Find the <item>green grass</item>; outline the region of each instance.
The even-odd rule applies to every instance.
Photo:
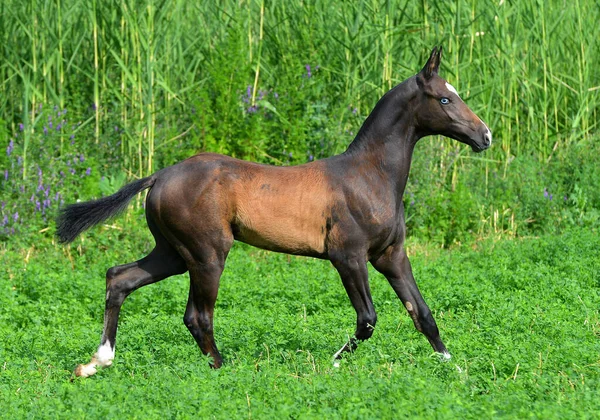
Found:
[[[87,379],[72,378],[74,365],[87,361],[99,342],[103,307],[105,270],[112,265],[136,259],[149,250],[148,237],[141,229],[117,223],[114,228],[92,233],[65,250],[47,240],[28,247],[5,244],[0,252],[1,264],[7,270],[0,283],[0,397],[6,418],[38,417],[219,418],[359,418],[417,416],[445,418],[485,417],[586,418],[600,411],[600,240],[597,231],[575,230],[556,236],[479,242],[473,250],[465,246],[449,251],[412,241],[408,247],[418,283],[435,316],[453,359],[445,364],[435,356],[425,338],[418,333],[386,281],[371,270],[372,292],[379,319],[373,338],[343,360],[339,369],[332,368],[331,356],[354,330],[355,315],[336,273],[327,262],[270,253],[239,245],[234,246],[222,279],[215,323],[217,342],[226,361],[223,369],[211,371],[182,322],[188,287],[187,276],[178,276],[134,292],[123,306],[114,365]]]

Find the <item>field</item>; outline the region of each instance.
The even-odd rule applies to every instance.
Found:
[[[4,418],[393,418],[414,416],[428,418],[594,418],[600,411],[600,70],[599,1],[438,1],[226,0],[222,1],[156,0],[3,0],[0,7],[0,415]],[[225,360],[222,370],[211,370],[182,321],[189,286],[186,274],[137,291],[123,304],[114,365],[85,380],[73,377],[74,366],[87,362],[99,343],[104,305],[106,268],[145,256],[153,244],[143,220],[143,194],[136,198],[125,215],[83,235],[70,246],[59,246],[54,238],[56,213],[63,205],[114,193],[119,187],[198,152],[209,151],[274,165],[301,164],[343,152],[383,93],[420,70],[434,45],[444,46],[440,75],[453,84],[470,108],[490,126],[495,142],[485,153],[474,155],[465,145],[438,136],[422,139],[416,147],[404,201],[407,218],[408,249],[417,281],[437,321],[453,360],[442,363],[419,333],[384,278],[371,270],[372,293],[379,317],[374,336],[334,369],[331,358],[354,331],[355,314],[334,269],[327,262],[268,253],[236,243],[223,275],[215,320],[216,339]]]
[[[113,366],[88,379],[73,379],[72,370],[77,363],[86,362],[98,343],[102,323],[105,268],[140,256],[148,244],[148,236],[128,233],[124,223],[99,232],[65,250],[48,242],[19,250],[4,246],[0,254],[2,265],[7,268],[10,288],[3,287],[0,297],[0,390],[5,418],[34,417],[132,417],[257,418],[361,418],[411,416],[458,418],[482,416],[554,418],[592,418],[600,409],[600,240],[597,231],[581,230],[555,236],[482,242],[450,251],[413,242],[408,245],[416,276],[454,358],[442,363],[417,331],[383,276],[371,272],[372,295],[380,318],[373,337],[334,369],[331,356],[354,330],[355,315],[338,277],[328,262],[270,253],[243,246],[234,247],[222,280],[214,326],[226,364],[218,371],[211,370],[182,322],[188,284],[187,276],[179,276],[136,291],[124,304]]]

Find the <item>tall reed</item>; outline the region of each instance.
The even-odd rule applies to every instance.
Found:
[[[455,85],[474,110],[490,123],[497,145],[483,157],[467,157],[455,143],[439,140],[444,151],[434,165],[452,189],[462,166],[480,165],[488,173],[494,167],[504,172],[513,158],[529,154],[546,163],[574,145],[587,141],[598,129],[598,109],[600,102],[600,46],[596,31],[600,8],[593,0],[516,2],[462,0],[451,2],[395,0],[358,2],[329,0],[274,2],[259,0],[192,1],[80,0],[3,1],[0,9],[0,118],[13,131],[22,122],[26,133],[17,144],[26,160],[28,143],[40,105],[68,108],[72,121],[93,119],[93,139],[97,144],[116,130],[121,137],[122,169],[139,178],[194,151],[207,149],[263,161],[296,163],[342,151],[381,94],[419,69],[433,44],[444,45],[443,75]]]

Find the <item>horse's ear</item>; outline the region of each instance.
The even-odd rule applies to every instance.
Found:
[[[427,62],[421,71],[421,73],[426,80],[430,80],[433,75],[438,73],[439,66],[441,61],[442,45],[438,48],[436,45],[433,49]]]

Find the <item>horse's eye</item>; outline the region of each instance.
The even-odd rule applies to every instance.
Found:
[[[444,105],[449,104],[450,102],[450,100],[448,98],[444,97],[440,99],[440,103]]]

